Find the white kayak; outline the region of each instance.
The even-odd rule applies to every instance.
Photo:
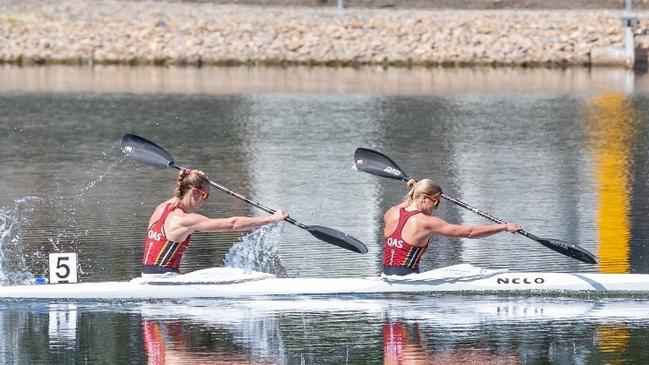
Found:
[[[278,278],[273,275],[234,268],[211,268],[184,274],[147,275],[124,282],[96,282],[63,284],[0,286],[0,299],[18,298],[25,299],[121,299],[130,300],[208,298],[226,298],[256,296],[297,295],[373,294],[378,293],[497,292],[509,293],[524,292],[532,293],[563,292],[594,292],[649,293],[649,274],[556,273],[546,272],[514,272],[481,268],[466,264],[462,264],[404,276],[389,276],[362,278]]]

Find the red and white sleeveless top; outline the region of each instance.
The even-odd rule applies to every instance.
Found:
[[[399,209],[399,221],[395,230],[390,236],[385,238],[384,243],[384,266],[403,267],[413,269],[418,269],[420,260],[423,255],[426,251],[428,247],[428,242],[425,246],[419,247],[412,246],[402,238],[402,229],[409,218],[420,213],[418,210],[407,212],[404,207]]]
[[[191,234],[183,242],[175,242],[171,241],[165,236],[164,229],[164,223],[168,215],[172,211],[170,202],[165,208],[159,219],[149,227],[145,243],[145,247],[143,259],[143,264],[149,266],[158,266],[171,269],[177,271],[178,269],[184,252],[188,247],[191,240]]]

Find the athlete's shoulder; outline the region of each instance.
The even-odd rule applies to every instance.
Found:
[[[170,202],[168,200],[157,205],[154,211],[154,214],[161,215],[164,210]]]
[[[164,210],[169,202],[164,202],[159,204],[158,204],[154,210],[149,220],[149,226],[150,226],[156,222],[162,217]]]
[[[428,227],[433,227],[443,225],[447,223],[442,219],[438,217],[434,216],[427,215],[420,212],[420,214],[416,214],[410,218],[418,224],[424,225]]]
[[[398,205],[390,208],[385,212],[384,217],[386,219],[394,218],[399,216],[399,212],[402,206]]]
[[[157,216],[158,217],[162,215],[164,211],[167,207],[168,206],[173,203],[174,199],[172,198],[157,205],[152,215],[152,216],[156,217]]]

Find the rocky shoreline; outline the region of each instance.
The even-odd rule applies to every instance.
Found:
[[[621,24],[622,10],[472,10],[382,9],[340,9],[317,7],[271,7],[227,5],[207,3],[133,1],[50,0],[28,1],[0,1],[0,63],[19,64],[67,64],[246,65],[302,65],[463,66],[467,65],[548,66],[594,66],[612,64],[609,58],[596,56],[613,47],[623,47],[624,30]],[[641,50],[649,45],[649,37],[644,26],[649,23],[649,12],[636,12],[641,26],[636,30],[635,46]]]

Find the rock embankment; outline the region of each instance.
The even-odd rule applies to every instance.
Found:
[[[468,10],[340,9],[316,7],[262,7],[180,2],[57,0],[32,1],[34,0],[0,2],[0,62],[23,64],[39,63],[108,64],[203,64],[226,65],[234,64],[379,65],[510,65],[528,66],[593,65],[604,63],[593,57],[597,50],[623,46],[624,31],[621,25],[622,11],[592,10]],[[646,47],[649,42],[643,27],[649,23],[649,12],[639,12],[640,26],[636,31],[636,47]]]

